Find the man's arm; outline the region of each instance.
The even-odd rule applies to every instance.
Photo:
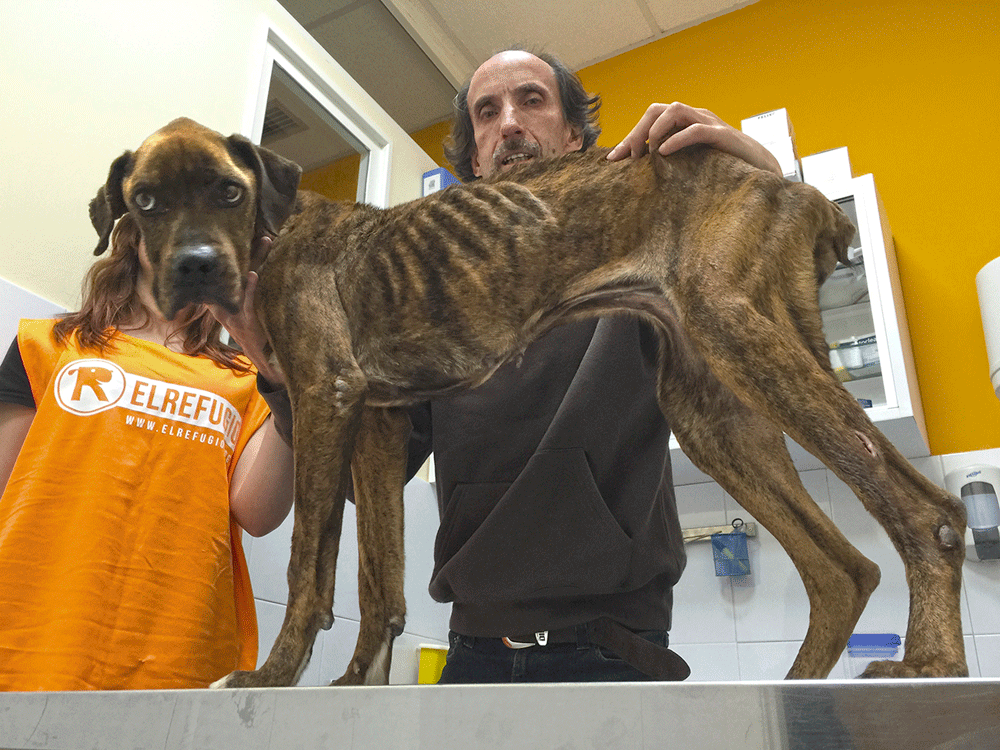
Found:
[[[758,142],[724,122],[709,110],[697,109],[681,103],[675,102],[671,104],[654,103],[650,106],[635,127],[608,155],[609,160],[616,161],[630,156],[636,158],[655,148],[661,155],[668,155],[688,146],[700,143],[707,144],[738,157],[757,167],[781,175],[781,170],[776,158]]]

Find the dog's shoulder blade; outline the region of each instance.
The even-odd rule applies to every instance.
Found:
[[[311,258],[328,261],[348,248],[348,238],[351,231],[356,231],[359,225],[371,225],[371,213],[379,210],[363,204],[354,204],[343,201],[332,201],[318,194],[300,191],[295,208],[276,238],[271,254],[291,253],[295,262],[304,262]]]

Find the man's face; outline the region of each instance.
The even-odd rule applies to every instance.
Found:
[[[476,176],[485,177],[536,157],[552,156],[579,150],[582,145],[582,134],[575,134],[564,118],[555,75],[550,65],[532,54],[518,51],[501,52],[480,66],[471,79],[468,95],[468,104],[475,137],[475,148],[472,155],[472,169]]]

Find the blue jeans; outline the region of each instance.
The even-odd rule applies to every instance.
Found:
[[[451,631],[449,635],[450,646],[439,684],[528,683],[571,682],[622,682],[649,681],[653,679],[633,667],[606,648],[585,642],[578,644],[568,643],[512,649],[507,647],[499,638],[485,638],[466,636]],[[663,647],[668,645],[667,631],[650,631],[638,634],[643,638]]]

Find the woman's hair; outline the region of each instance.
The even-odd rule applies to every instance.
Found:
[[[65,314],[55,325],[53,331],[56,341],[61,344],[71,335],[75,335],[82,348],[94,348],[100,351],[112,348],[115,330],[121,327],[140,327],[149,321],[149,313],[138,296],[137,281],[141,272],[138,254],[141,231],[127,212],[118,222],[112,233],[109,252],[91,266],[84,278],[82,308],[77,312]],[[192,305],[181,312],[175,321],[176,330],[170,337],[180,339],[183,353],[193,356],[203,355],[223,366],[239,372],[249,372],[250,366],[240,351],[221,342],[221,326],[205,305]]]
[[[601,103],[599,95],[589,96],[578,77],[557,58],[546,52],[531,52],[552,67],[557,82],[564,118],[569,125],[584,137],[580,151],[585,151],[595,143],[601,131],[598,122],[598,113]],[[450,134],[444,145],[445,156],[455,169],[459,178],[465,183],[476,179],[471,163],[472,153],[475,147],[475,135],[468,107],[468,96],[471,78],[453,99],[454,115]],[[502,51],[530,51],[518,46],[512,46]]]

